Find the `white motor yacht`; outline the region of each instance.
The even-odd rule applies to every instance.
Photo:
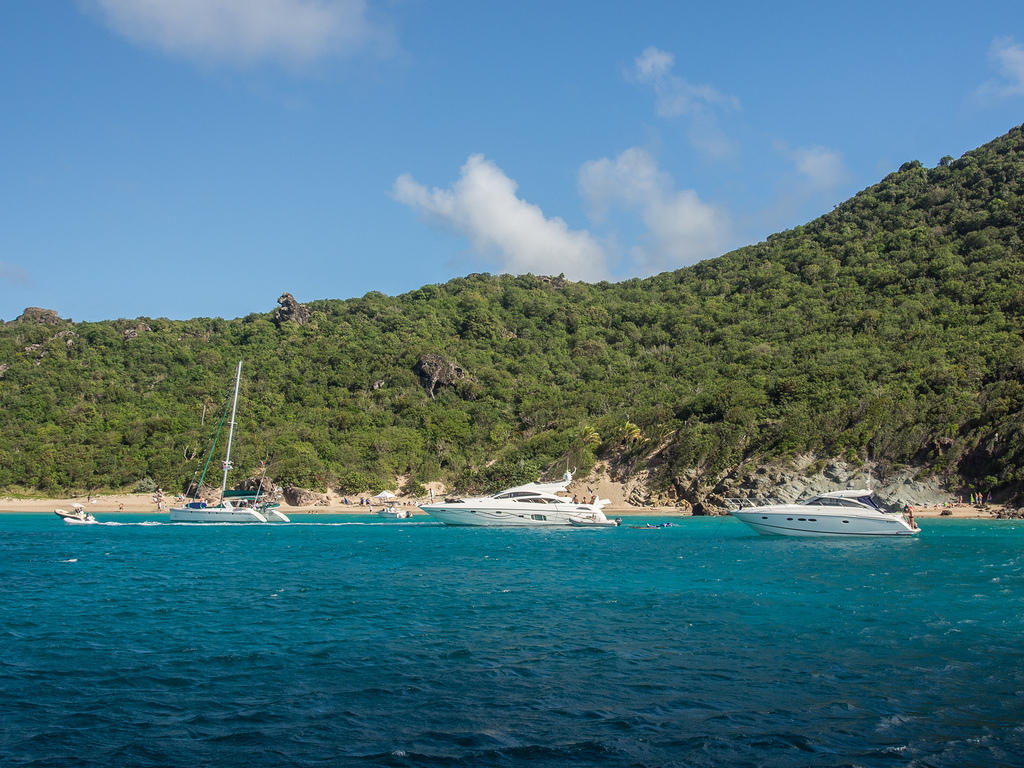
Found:
[[[79,503],[73,503],[71,512],[61,509],[57,509],[53,512],[66,523],[75,524],[92,524],[98,522],[91,512],[86,511],[83,505]]]
[[[793,536],[910,536],[919,534],[919,529],[911,516],[886,511],[876,504],[870,490],[838,490],[814,496],[802,502],[749,507],[730,510],[729,514],[763,534],[775,534]]]
[[[447,525],[476,526],[551,526],[604,527],[615,526],[616,522],[608,519],[601,510],[611,500],[607,499],[595,499],[594,503],[581,503],[557,494],[564,493],[572,478],[572,473],[566,472],[561,482],[551,483],[531,483],[506,489],[490,496],[459,498],[448,498],[443,501],[423,505],[421,509]]]

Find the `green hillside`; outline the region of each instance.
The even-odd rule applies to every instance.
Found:
[[[1020,497],[1024,487],[1024,131],[1018,129],[956,160],[945,158],[934,169],[912,162],[815,221],[713,260],[648,279],[590,285],[555,278],[473,275],[392,298],[376,293],[346,301],[312,301],[308,322],[275,321],[273,311],[237,319],[136,319],[77,324],[24,319],[0,327],[0,488],[52,491],[131,487],[148,476],[167,488],[182,488],[214,430],[238,359],[245,360],[235,466],[247,471],[269,456],[276,481],[352,492],[390,484],[398,474],[471,488],[530,478],[565,459],[584,470],[600,456],[625,473],[648,469],[650,487],[668,497],[699,501],[723,476],[739,477],[760,463],[808,453],[892,466],[921,465],[957,486],[981,487],[1004,499]]]

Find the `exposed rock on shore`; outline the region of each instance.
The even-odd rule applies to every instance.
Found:
[[[327,495],[292,486],[286,486],[283,491],[284,499],[289,505],[299,507],[324,506],[329,506],[330,503]]]

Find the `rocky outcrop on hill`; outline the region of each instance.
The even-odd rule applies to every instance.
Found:
[[[412,369],[419,377],[422,385],[432,399],[440,387],[453,385],[461,379],[466,377],[466,371],[455,361],[438,354],[431,353],[422,355]]]
[[[140,322],[133,327],[125,329],[122,333],[125,341],[128,341],[137,337],[142,333],[146,333],[151,332],[151,328],[148,324]]]
[[[275,312],[273,320],[279,326],[287,322],[294,322],[297,326],[302,326],[309,320],[310,314],[310,310],[304,305],[299,303],[290,293],[286,292],[277,300],[280,306]]]
[[[63,339],[66,347],[70,349],[74,344],[74,340],[78,334],[73,330],[67,329],[57,333],[54,338],[59,339]]]
[[[55,325],[71,321],[59,317],[58,313],[54,310],[36,307],[27,307],[24,311],[14,322],[34,323]]]
[[[314,492],[294,486],[288,486],[283,489],[284,499],[289,505],[299,507],[324,506],[329,506],[329,500],[327,495]]]

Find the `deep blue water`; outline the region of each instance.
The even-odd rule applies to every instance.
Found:
[[[70,526],[50,516],[0,515],[0,766],[847,766],[1024,766],[1024,524],[1011,522],[924,521],[918,540],[808,540],[760,537],[733,519],[686,519],[667,529],[562,531],[447,528],[433,523],[305,516],[295,525],[258,526],[139,525],[140,516],[108,516],[121,525]]]

